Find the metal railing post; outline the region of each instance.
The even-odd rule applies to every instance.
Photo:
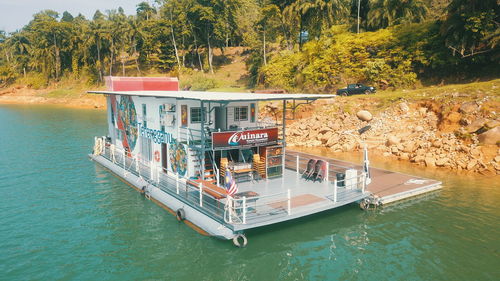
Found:
[[[300,173],[299,169],[300,163],[300,157],[298,153],[296,156],[296,171],[298,176]]]
[[[334,179],[334,185],[333,200],[335,204],[337,201],[337,179]]]
[[[367,173],[362,173],[362,193],[366,192],[365,191],[366,183],[366,177],[367,179],[366,174]]]
[[[125,150],[123,150],[123,167],[124,177],[126,177],[126,167],[125,154]]]
[[[243,205],[242,203],[243,207],[243,224],[246,224],[246,213],[247,209],[246,204],[246,198],[247,197],[243,196]]]
[[[325,177],[326,181],[325,184],[328,185],[329,181],[329,174],[330,164],[328,161],[326,162],[327,168],[325,173]]]
[[[287,191],[287,209],[288,215],[291,215],[291,193],[289,188]]]
[[[159,187],[160,178],[160,174],[159,172],[160,170],[158,166],[155,166],[156,172],[156,176],[157,184]]]
[[[179,178],[178,174],[175,174],[176,182],[176,193],[179,194]]]
[[[200,181],[199,186],[199,204],[202,208],[203,206],[202,199],[203,199],[202,195],[203,189],[203,185]]]
[[[151,161],[149,162],[150,170],[150,180],[153,180],[154,179],[153,166],[153,162]]]
[[[228,204],[228,209],[229,217],[228,219],[229,223],[232,223],[232,215],[233,205],[234,203],[231,196],[229,196],[228,198],[227,196]]]

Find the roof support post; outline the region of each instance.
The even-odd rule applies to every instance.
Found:
[[[204,102],[200,100],[200,105],[201,117],[200,121],[201,121],[200,125],[201,137],[201,141],[200,160],[200,179],[203,180],[205,179],[205,127],[204,129],[205,121],[205,113]]]
[[[287,101],[285,100],[283,100],[282,125],[282,143],[283,147],[282,151],[282,176],[285,170],[285,166],[286,148],[286,105]]]

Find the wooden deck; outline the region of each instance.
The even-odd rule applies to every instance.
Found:
[[[419,177],[371,167],[370,170],[372,182],[366,187],[366,190],[378,198],[382,204],[386,204],[401,200],[440,189],[441,187],[441,182],[434,180]],[[295,156],[300,153],[301,157],[305,156],[311,158],[324,160],[335,166],[339,167],[338,170],[340,171],[346,168],[362,169],[362,166],[351,162],[343,161],[321,156],[299,152],[287,149],[286,154]],[[294,169],[293,165],[287,163],[287,167]],[[330,175],[330,180],[334,179],[335,175]],[[304,169],[304,164],[300,169]]]

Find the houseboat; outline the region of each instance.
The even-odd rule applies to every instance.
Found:
[[[141,78],[107,77],[108,90],[88,92],[105,95],[107,102],[108,136],[96,137],[94,151],[89,157],[109,170],[156,203],[175,214],[179,221],[184,221],[201,233],[224,239],[232,239],[235,245],[244,246],[247,242],[244,231],[295,219],[361,201],[371,195],[366,190],[369,169],[367,165],[355,168],[339,166],[304,154],[286,152],[286,121],[300,104],[307,104],[319,99],[331,99],[335,95],[232,93],[185,91],[179,91],[178,82],[175,78]],[[259,108],[269,102],[280,102],[284,113],[279,119],[259,120]]]

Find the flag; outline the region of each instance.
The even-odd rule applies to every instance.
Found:
[[[228,170],[226,170],[225,179],[225,187],[227,192],[229,196],[233,196],[238,190],[238,188],[234,179],[232,176],[230,171]]]

